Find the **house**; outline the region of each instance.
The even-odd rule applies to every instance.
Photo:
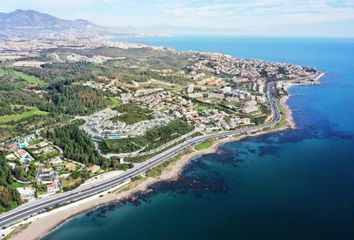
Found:
[[[68,163],[65,165],[66,169],[68,169],[70,171],[75,171],[77,167],[75,163]]]
[[[50,164],[57,165],[62,163],[64,161],[59,157],[61,156],[55,156],[57,157],[53,157],[47,160],[48,164]]]
[[[27,148],[29,145],[28,141],[25,140],[21,141],[19,140],[17,143],[19,148],[22,149]]]
[[[61,186],[60,181],[56,180],[52,182],[47,184],[46,187],[47,185],[47,192],[50,193],[56,193],[56,192],[61,190]]]
[[[21,149],[23,149],[29,146],[29,141],[30,141],[35,138],[35,135],[33,134],[26,136],[22,138],[18,138],[17,141],[18,147]]]
[[[256,98],[257,102],[264,103],[266,102],[266,97],[264,96],[257,96]]]
[[[208,93],[208,98],[223,99],[224,98],[224,94],[214,93],[210,92],[212,93]]]
[[[56,151],[52,146],[47,146],[36,150],[36,151],[33,152],[35,153],[40,153],[38,154],[48,153]]]
[[[239,98],[237,97],[228,97],[227,96],[226,101],[233,102],[239,102]]]
[[[258,109],[257,102],[253,100],[246,102],[244,107],[242,108],[242,112],[247,114],[258,111]]]
[[[101,167],[100,169],[100,166],[96,165],[94,165],[90,167],[89,166],[88,171],[90,171],[92,173],[98,173],[96,172],[100,171]]]
[[[44,184],[48,184],[52,182],[58,177],[58,173],[56,172],[51,168],[43,168],[39,170],[37,174],[37,181]]]
[[[13,153],[7,155],[6,154],[5,159],[10,161],[14,161],[18,159]]]
[[[192,93],[188,94],[188,97],[193,98],[203,98],[203,93],[199,92],[195,93]]]
[[[34,160],[33,158],[26,150],[22,149],[18,149],[18,150],[14,152],[14,155],[19,159],[21,164],[26,165],[28,165],[30,162]]]
[[[6,152],[7,150],[5,146],[0,146],[0,152]]]
[[[239,123],[242,124],[247,125],[251,124],[251,120],[248,118],[243,118],[239,120]]]
[[[194,92],[194,86],[195,88],[194,84],[189,84],[187,89],[187,93],[190,94]]]
[[[8,165],[12,168],[10,169],[15,169],[16,165],[14,162],[8,162]]]
[[[19,193],[21,197],[22,200],[30,200],[34,199],[36,189],[31,186],[26,186],[28,187],[20,187],[16,189]]]
[[[231,93],[232,89],[231,87],[224,87],[222,90],[222,91],[224,94]]]
[[[11,143],[13,144],[9,144],[5,147],[8,152],[13,152],[18,149],[18,145],[15,143]]]
[[[71,173],[65,173],[67,174],[62,174],[58,177],[61,179],[68,179],[71,175]]]
[[[35,146],[37,147],[38,145],[38,148],[43,148],[49,145],[49,143],[45,141],[43,141],[39,143]]]

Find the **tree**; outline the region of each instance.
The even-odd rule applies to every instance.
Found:
[[[20,195],[17,191],[17,190],[10,186],[12,182],[13,184],[13,180],[11,170],[3,156],[4,155],[0,155],[0,212],[5,211],[17,206],[21,201],[21,199]]]

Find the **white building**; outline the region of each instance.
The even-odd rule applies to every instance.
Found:
[[[30,200],[34,199],[35,193],[35,188],[31,187],[33,186],[28,186],[26,187],[21,187],[16,189],[20,194],[21,195],[21,199],[26,200]]]
[[[247,114],[258,111],[258,109],[257,102],[253,100],[246,102],[244,107],[242,108],[242,112]]]
[[[203,96],[203,94],[199,92],[200,93],[192,93],[188,95],[190,98],[202,98]]]
[[[223,99],[224,98],[224,94],[214,93],[208,93],[208,98]]]
[[[187,89],[187,93],[189,94],[194,92],[194,87],[195,85],[194,84],[190,84]]]
[[[48,164],[58,165],[59,164],[63,163],[62,158],[61,160],[60,156],[55,156],[57,157],[53,157],[47,160]]]

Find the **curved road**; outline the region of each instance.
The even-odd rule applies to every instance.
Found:
[[[115,178],[108,180],[80,189],[72,190],[72,191],[37,200],[23,205],[7,213],[0,216],[0,228],[4,228],[10,225],[45,211],[50,208],[61,206],[73,202],[98,194],[118,185],[123,183],[129,179],[147,171],[148,170],[166,161],[189,148],[209,139],[216,138],[221,138],[238,134],[246,134],[276,125],[281,119],[280,111],[274,96],[274,84],[270,83],[268,86],[268,97],[272,110],[272,120],[262,125],[246,128],[210,134],[193,138],[190,139],[157,155],[141,164],[123,173]]]

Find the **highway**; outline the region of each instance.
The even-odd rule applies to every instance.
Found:
[[[272,111],[272,120],[262,125],[240,129],[221,132],[200,136],[189,139],[182,143],[167,150],[166,151],[155,156],[141,164],[133,168],[126,171],[115,178],[107,180],[79,189],[73,190],[69,192],[53,195],[53,196],[37,200],[23,205],[15,209],[4,214],[0,215],[0,228],[4,228],[10,226],[10,225],[45,211],[50,208],[54,208],[60,206],[73,202],[84,199],[103,192],[123,183],[128,180],[155,167],[160,164],[183,152],[187,149],[203,142],[209,139],[228,137],[234,135],[251,133],[257,131],[274,126],[280,121],[281,117],[280,111],[274,96],[274,84],[269,82],[267,95]]]

